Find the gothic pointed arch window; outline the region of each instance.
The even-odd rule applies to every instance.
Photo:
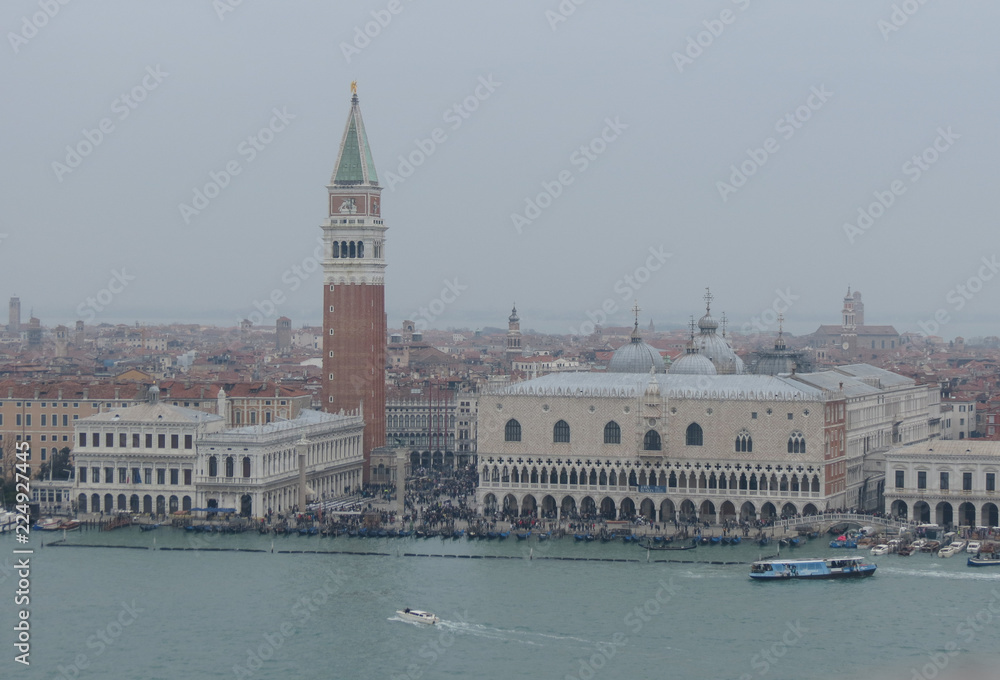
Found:
[[[647,451],[657,451],[661,450],[661,438],[658,432],[654,430],[648,430],[644,437],[643,449]]]
[[[604,428],[604,444],[621,444],[621,429],[617,422],[613,421],[609,421]]]
[[[703,446],[703,431],[700,425],[696,423],[692,423],[687,427],[686,434],[686,445],[691,446]]]
[[[790,436],[788,441],[787,450],[788,453],[798,454],[802,454],[806,453],[806,442],[803,434],[799,431],[794,431]]]
[[[521,442],[521,424],[515,419],[509,419],[505,426],[505,441],[512,442]]]
[[[558,443],[570,443],[570,427],[567,422],[563,420],[559,420],[554,426],[553,431],[553,442]]]
[[[753,445],[752,438],[748,430],[742,429],[737,435],[735,441],[735,452],[753,452]]]

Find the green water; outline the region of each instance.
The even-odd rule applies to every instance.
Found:
[[[996,678],[1000,617],[1000,570],[967,568],[964,554],[945,560],[926,555],[874,557],[879,569],[874,577],[858,581],[756,583],[749,580],[747,564],[667,563],[656,559],[749,562],[774,548],[715,546],[680,552],[650,552],[620,544],[577,544],[570,538],[547,542],[385,539],[192,535],[166,528],[143,534],[132,528],[109,533],[71,533],[66,541],[152,547],[260,548],[266,552],[191,551],[38,546],[39,534],[32,534],[31,668],[13,663],[14,576],[0,568],[5,657],[0,662],[1,678],[616,678],[969,678],[976,668],[986,668],[984,678]],[[443,621],[433,627],[399,621],[394,612],[406,606],[434,611]],[[834,554],[821,539],[787,553],[798,558]],[[282,550],[371,551],[389,555],[287,554]],[[12,563],[13,537],[0,536],[0,567]],[[406,557],[404,553],[504,556],[514,558]],[[629,559],[635,562],[563,561],[551,557]]]

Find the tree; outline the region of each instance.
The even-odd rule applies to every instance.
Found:
[[[60,450],[51,454],[49,460],[40,465],[38,476],[41,479],[68,479],[72,478],[73,466],[70,461],[70,450],[67,446]]]

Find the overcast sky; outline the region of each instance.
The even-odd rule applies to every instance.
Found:
[[[3,31],[1,296],[15,295],[48,326],[76,322],[212,322],[229,325],[253,314],[266,325],[287,314],[295,327],[321,319],[321,275],[311,261],[327,206],[325,196],[349,109],[350,83],[355,79],[382,191],[388,235],[386,303],[390,328],[409,317],[436,328],[503,326],[515,299],[524,327],[566,334],[611,308],[610,323],[629,324],[633,299],[660,327],[703,313],[706,285],[735,331],[784,309],[786,328],[800,334],[837,321],[848,284],[864,293],[867,321],[915,331],[938,315],[941,336],[1000,334],[997,217],[999,5],[993,2],[788,1],[636,2],[379,0],[362,2],[113,1],[6,0],[0,9]]]

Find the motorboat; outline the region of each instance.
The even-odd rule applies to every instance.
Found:
[[[406,608],[403,610],[397,610],[397,615],[405,621],[416,623],[428,624],[432,625],[437,623],[441,620],[432,613],[420,610]]]
[[[966,547],[966,551],[971,554],[975,556],[979,552],[982,545],[980,541],[975,541],[969,541]]]
[[[964,550],[966,545],[965,541],[955,541],[944,547],[939,549],[937,556],[944,558],[951,557]]]
[[[889,546],[886,544],[879,544],[875,546],[870,551],[872,555],[884,555],[889,553]]]
[[[45,518],[40,520],[34,525],[34,529],[46,531],[55,531],[60,529],[64,520],[59,518]]]
[[[973,557],[968,558],[967,565],[971,567],[1000,566],[1000,545],[993,543],[984,543]]]
[[[849,578],[861,578],[873,575],[877,567],[873,564],[864,563],[864,557],[782,560],[765,560],[753,562],[751,566],[750,577],[757,580],[820,579]]]

